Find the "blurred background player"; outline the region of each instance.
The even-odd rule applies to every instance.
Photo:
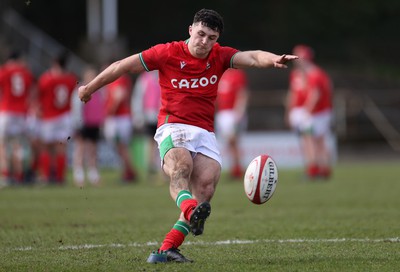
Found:
[[[132,84],[131,78],[127,75],[124,75],[105,87],[106,93],[106,114],[104,126],[104,135],[107,141],[114,145],[122,163],[122,181],[128,183],[136,181],[136,172],[133,166],[130,151],[130,144],[132,137],[132,133],[133,127],[131,115],[131,106]]]
[[[26,136],[27,128],[26,121],[28,109],[33,96],[33,88],[34,78],[30,70],[23,61],[19,52],[12,52],[5,64],[0,69],[0,165],[1,181],[0,187],[5,185],[9,182],[14,182],[18,184],[23,182],[25,169],[24,165],[24,161],[27,157],[27,153],[29,149],[29,143]]]
[[[92,95],[92,100],[88,103],[82,104],[77,95],[74,94],[73,107],[76,131],[74,139],[73,164],[73,178],[75,185],[82,187],[85,183],[85,166],[86,168],[86,177],[90,184],[95,185],[99,185],[100,181],[100,176],[98,168],[98,159],[97,146],[101,135],[101,131],[104,121],[104,92],[102,90]],[[98,71],[93,67],[87,67],[82,76],[83,84],[87,84],[89,82],[97,75]]]
[[[329,178],[331,174],[331,155],[326,139],[330,132],[332,119],[332,83],[327,73],[313,62],[314,54],[312,48],[306,45],[298,45],[293,48],[293,53],[300,57],[294,63],[294,67],[290,75],[289,89],[286,110],[287,108],[287,120],[291,128],[295,129],[299,134],[305,161],[305,171],[308,178],[313,179],[318,177]]]
[[[247,122],[246,117],[246,112],[249,94],[248,90],[247,75],[242,69],[228,69],[221,78],[218,88],[218,94],[216,102],[216,117],[215,121],[217,137],[221,138],[227,145],[231,162],[230,177],[237,179],[243,178],[243,170],[241,165],[239,139],[240,133],[245,129]]]
[[[77,77],[66,70],[67,58],[67,54],[63,53],[54,58],[51,67],[40,76],[38,82],[38,98],[40,110],[40,132],[41,148],[39,158],[39,178],[42,183],[47,184],[54,181],[59,184],[64,184],[67,166],[66,145],[67,141],[71,138],[72,134],[71,105],[71,98],[77,84]]]
[[[148,156],[147,166],[150,174],[157,173],[161,163],[158,151],[157,143],[153,138],[157,129],[158,113],[161,105],[160,88],[158,80],[159,79],[157,70],[153,71],[143,72],[137,77],[133,90],[133,98],[132,103],[134,126],[139,129],[145,132],[149,148],[146,153]]]

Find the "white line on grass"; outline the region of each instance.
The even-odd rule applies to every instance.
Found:
[[[400,242],[400,237],[395,237],[393,238],[372,239],[366,238],[343,238],[321,239],[278,239],[276,240],[272,239],[250,240],[227,240],[211,242],[200,241],[194,242],[189,241],[184,243],[187,245],[224,245],[247,244],[270,243],[334,243],[347,242],[370,243],[380,243],[389,242],[396,243]],[[153,242],[139,243],[135,243],[121,244],[109,244],[97,245],[93,244],[73,245],[64,245],[57,248],[60,250],[77,250],[84,249],[107,248],[114,248],[137,247],[159,246],[159,242]],[[32,251],[36,249],[28,245],[27,247],[22,247],[11,249],[17,251]]]

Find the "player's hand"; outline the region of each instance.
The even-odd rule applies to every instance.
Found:
[[[293,55],[289,55],[283,54],[274,62],[274,67],[277,68],[287,68],[286,62],[294,60],[299,58],[298,57],[298,56]]]
[[[80,100],[84,103],[86,103],[91,100],[91,95],[88,91],[86,86],[80,86],[78,90],[78,95]]]

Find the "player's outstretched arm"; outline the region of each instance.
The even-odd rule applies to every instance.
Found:
[[[91,95],[96,91],[102,87],[114,81],[121,76],[126,73],[139,73],[145,70],[139,59],[139,54],[133,55],[113,63],[106,68],[98,75],[91,81],[86,85],[79,87],[78,92],[79,97],[81,101],[86,103],[91,99]]]
[[[249,67],[264,68],[272,67],[281,68],[287,68],[286,63],[293,60],[297,59],[299,57],[292,55],[287,55],[285,54],[281,55],[277,55],[266,51],[258,50],[252,51],[245,51],[239,52],[234,56],[233,63],[233,67],[238,68],[251,68]]]

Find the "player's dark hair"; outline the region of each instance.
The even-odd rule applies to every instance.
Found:
[[[8,59],[16,61],[14,60],[18,60],[21,56],[21,52],[17,50],[14,50],[9,54]]]
[[[66,51],[62,51],[64,52],[61,52],[57,55],[54,57],[54,62],[58,64],[62,69],[65,69],[67,64],[68,56],[68,52]]]
[[[209,28],[222,34],[224,26],[223,20],[222,16],[215,11],[214,10],[206,9],[203,8],[194,15],[193,25],[194,24],[201,22],[200,23]]]

